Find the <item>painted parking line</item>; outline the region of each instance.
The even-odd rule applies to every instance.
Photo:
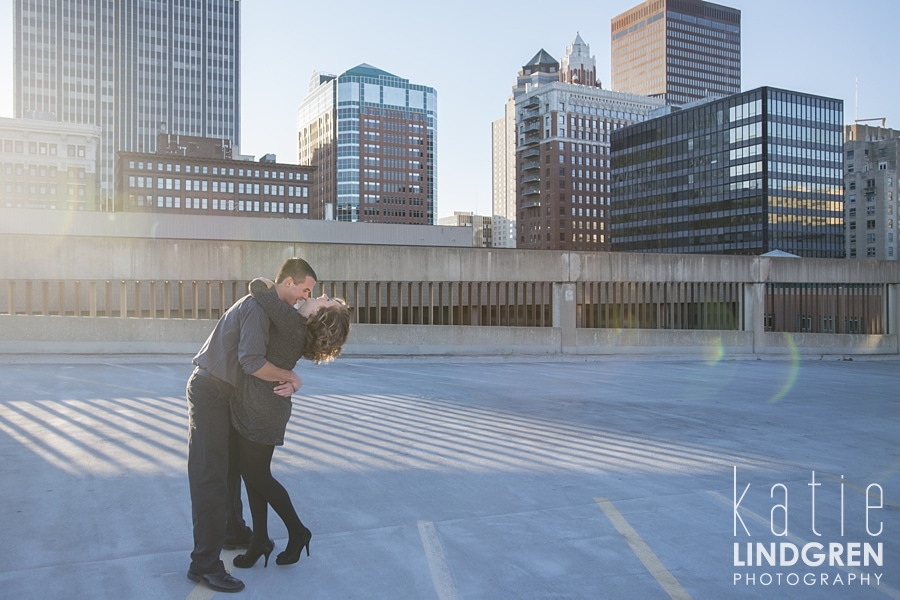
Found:
[[[595,498],[596,502],[615,528],[625,539],[635,554],[672,600],[690,600],[691,596],[687,592],[667,569],[640,536],[609,500],[605,498]]]
[[[439,600],[458,600],[458,594],[440,539],[433,523],[429,521],[418,521],[418,527],[436,591]]]
[[[196,583],[194,588],[186,598],[186,600],[211,600],[216,592],[212,590],[202,583]]]

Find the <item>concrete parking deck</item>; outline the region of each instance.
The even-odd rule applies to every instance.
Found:
[[[304,386],[296,397],[285,446],[276,450],[273,469],[292,495],[302,519],[312,530],[311,556],[290,567],[230,569],[247,587],[234,598],[397,599],[900,598],[900,417],[898,359],[725,359],[695,360],[632,358],[427,359],[343,359],[325,366],[300,365]],[[0,519],[0,597],[15,599],[209,599],[214,593],[185,579],[191,545],[191,522],[187,483],[185,383],[190,372],[190,357],[42,357],[0,358]],[[270,529],[279,552],[287,538],[279,518],[270,512]],[[765,559],[774,542],[776,566]]]

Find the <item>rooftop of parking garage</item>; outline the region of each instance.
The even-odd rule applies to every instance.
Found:
[[[898,357],[723,357],[707,360],[664,357],[343,358],[329,365],[297,367],[303,381],[283,448],[276,448],[273,470],[292,495],[302,519],[314,531],[309,555],[293,566],[230,570],[247,584],[242,597],[327,599],[636,598],[900,598],[900,476],[900,411],[896,400]],[[0,356],[0,454],[2,458],[0,588],[8,598],[210,598],[213,593],[185,579],[192,539],[185,456],[187,432],[184,387],[191,369],[190,356],[35,356]],[[883,543],[883,565],[744,567],[733,547],[735,541],[795,544],[863,542]],[[270,531],[280,552],[287,535],[276,516],[270,515]],[[772,536],[788,513],[789,536]]]

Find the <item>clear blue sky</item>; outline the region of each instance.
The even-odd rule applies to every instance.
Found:
[[[491,175],[491,122],[501,117],[518,69],[542,48],[559,60],[578,31],[597,59],[599,77],[606,88],[610,80],[610,19],[639,3],[635,0],[608,0],[563,6],[557,15],[546,10],[548,3],[535,0],[431,2],[392,0],[376,3],[348,0],[338,4],[289,0],[253,0],[241,2],[242,34],[242,152],[258,156],[273,151],[281,162],[296,162],[296,109],[306,94],[312,69],[338,74],[364,62],[438,91],[438,217],[460,209],[490,215]],[[900,83],[895,66],[897,26],[900,21],[900,1],[891,0],[732,0],[719,3],[742,10],[742,88],[747,90],[766,85],[843,99],[846,123],[858,118],[887,117],[887,126],[900,129]],[[0,1],[0,116],[12,117],[13,0]]]

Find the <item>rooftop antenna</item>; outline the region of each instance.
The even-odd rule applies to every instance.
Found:
[[[858,74],[856,77],[856,91],[855,89],[856,97],[855,101],[856,103],[854,123],[857,124],[862,122],[879,121],[881,122],[881,127],[884,128],[886,127],[886,118],[884,117],[873,118],[863,119],[859,119],[858,114]]]

